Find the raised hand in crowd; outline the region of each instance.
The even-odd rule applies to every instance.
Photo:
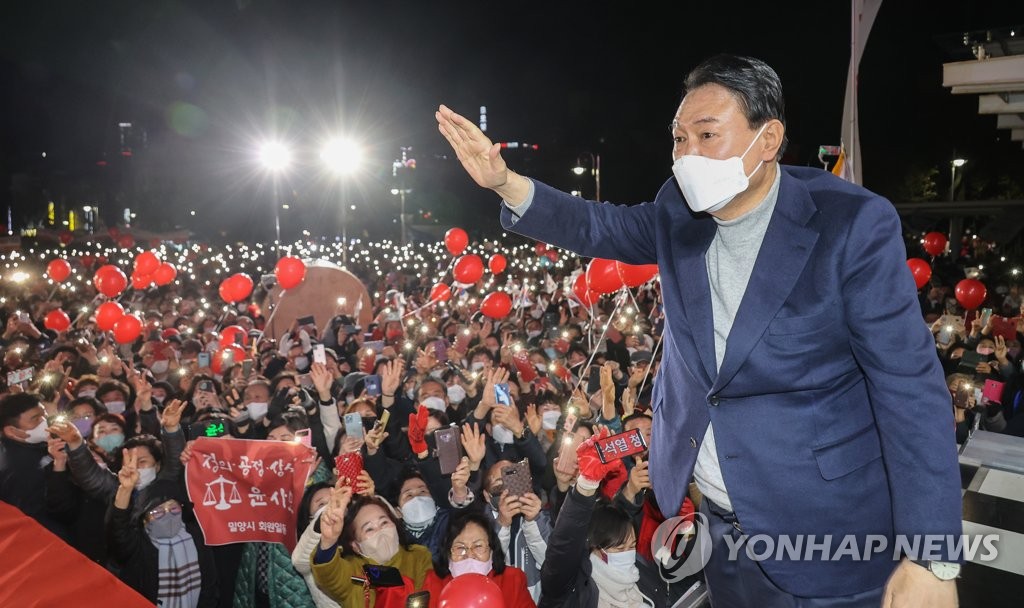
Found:
[[[529,492],[519,497],[519,508],[520,512],[527,521],[535,521],[542,510],[543,506],[542,500],[535,493]]]
[[[371,475],[364,469],[358,474],[354,484],[356,494],[366,497],[370,497],[375,495],[375,483]]]
[[[597,433],[578,446],[577,451],[579,474],[576,484],[577,491],[588,496],[594,494],[602,481],[612,473],[624,470],[624,465],[621,460],[612,460],[606,463],[601,461],[597,449],[596,442],[607,438],[610,434],[608,428],[601,426]]]
[[[488,412],[496,405],[494,386],[498,384],[508,383],[509,373],[506,369],[500,367],[496,367],[488,370],[483,373],[483,391],[480,401],[475,409],[474,416],[478,419],[484,419]]]
[[[321,538],[320,545],[321,549],[329,549],[335,545],[340,537],[342,530],[345,514],[353,494],[352,488],[347,484],[347,480],[343,478],[338,480],[335,486],[331,491],[329,502],[320,517],[320,524]]]
[[[637,400],[636,389],[628,386],[623,392],[621,396],[621,403],[623,411],[623,418],[628,417],[634,414]]]
[[[635,458],[635,464],[630,471],[628,480],[623,489],[623,496],[631,502],[636,502],[636,496],[644,490],[651,488],[649,472],[649,463],[637,456]]]
[[[67,420],[54,421],[49,427],[49,431],[52,435],[56,435],[61,441],[65,442],[69,449],[73,450],[77,449],[83,444],[84,440],[80,432],[77,427]]]
[[[465,456],[461,458],[459,465],[456,468],[451,477],[452,496],[455,503],[464,503],[469,496],[468,483],[471,474],[469,458]]]
[[[323,402],[327,402],[332,398],[331,389],[334,379],[333,375],[325,364],[313,362],[310,368],[309,374],[319,398]]]
[[[492,424],[500,424],[505,427],[514,434],[516,438],[521,438],[525,430],[525,428],[514,400],[510,400],[510,406],[493,407],[491,415]]]
[[[180,428],[181,417],[185,407],[185,403],[177,398],[167,403],[161,415],[161,421],[164,431],[170,433],[177,432]]]
[[[385,431],[383,427],[375,427],[364,435],[364,442],[368,456],[373,456],[378,452],[383,442],[389,435],[389,433]]]
[[[503,527],[507,527],[511,526],[513,517],[522,513],[522,504],[519,496],[511,495],[507,489],[502,491],[499,500],[497,522]]]
[[[118,473],[119,486],[115,495],[114,502],[115,507],[122,509],[126,509],[130,504],[131,496],[132,492],[138,483],[140,478],[139,472],[137,468],[137,455],[134,450],[126,449],[122,449],[123,463],[121,468]]]
[[[65,449],[67,444],[64,440],[50,436],[47,440],[47,449],[48,453],[53,460],[53,471],[58,472],[64,472],[67,468],[68,455]]]
[[[465,451],[469,466],[469,471],[474,471],[478,470],[486,454],[486,438],[485,433],[481,432],[477,424],[463,424],[461,428],[461,442]]]
[[[536,404],[531,403],[526,408],[525,416],[526,424],[534,435],[539,435],[542,429],[542,419],[538,413]]]
[[[401,383],[401,379],[404,371],[404,359],[397,358],[384,365],[381,374],[381,406],[388,409],[395,401],[396,395]]]

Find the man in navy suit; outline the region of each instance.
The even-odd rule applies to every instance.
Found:
[[[502,196],[501,222],[508,229],[588,256],[659,265],[666,317],[663,361],[652,399],[654,419],[649,468],[660,507],[665,514],[677,513],[692,475],[704,497],[700,509],[708,519],[713,548],[705,573],[714,606],[955,606],[959,555],[944,545],[926,554],[893,550],[898,539],[961,534],[960,488],[951,404],[930,333],[923,323],[895,209],[883,198],[817,169],[779,166],[787,139],[781,82],[772,68],[757,59],[720,55],[705,61],[688,75],[683,99],[671,124],[673,172],[652,203],[622,206],[584,201],[510,171],[493,143],[471,122],[441,105],[435,118],[471,178]],[[766,545],[730,551],[740,539],[756,537],[804,543],[803,549],[765,553]],[[856,548],[840,551],[843,538]]]

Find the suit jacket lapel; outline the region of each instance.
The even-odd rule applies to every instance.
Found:
[[[679,287],[687,324],[704,368],[708,385],[712,384],[717,372],[716,364],[710,289],[706,265],[706,252],[718,228],[712,218],[706,217],[683,223],[683,229],[677,231],[674,237],[678,253],[676,271],[676,282]]]
[[[711,392],[718,392],[730,382],[763,334],[792,291],[810,256],[819,235],[817,231],[806,225],[817,210],[805,187],[781,168],[782,174],[777,202],[746,289],[728,338],[724,360]],[[710,352],[714,356],[713,333]]]

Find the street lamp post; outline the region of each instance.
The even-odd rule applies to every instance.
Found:
[[[956,158],[951,161],[951,174],[950,195],[949,200],[951,201],[955,200],[956,175],[957,169],[963,167],[967,162],[967,160],[962,158]]]
[[[347,264],[347,252],[349,245],[347,234],[347,211],[349,206],[348,195],[349,189],[348,178],[360,167],[362,160],[362,153],[360,147],[353,141],[342,138],[335,138],[326,144],[321,153],[321,158],[329,170],[333,172],[340,180],[342,235],[343,245],[342,250],[342,258],[343,264]]]
[[[397,180],[397,187],[391,189],[391,194],[399,196],[400,202],[400,241],[403,248],[406,244],[407,238],[405,203],[405,195],[412,190],[407,187],[406,172],[410,170],[415,169],[416,163],[414,159],[409,158],[408,153],[412,151],[412,147],[400,146],[401,158],[394,161],[392,168],[392,177]]]
[[[259,159],[264,168],[271,174],[273,182],[273,188],[272,203],[274,212],[275,228],[275,252],[280,259],[281,230],[280,223],[280,208],[278,178],[281,172],[287,168],[291,161],[291,151],[286,145],[278,141],[268,141],[261,146],[259,152]]]
[[[586,153],[590,158],[590,170],[591,174],[594,178],[595,184],[595,200],[601,201],[600,192],[600,167],[601,159],[600,154],[596,155],[589,151]],[[573,173],[579,176],[583,175],[588,169],[581,163],[578,157],[576,166],[572,168]]]

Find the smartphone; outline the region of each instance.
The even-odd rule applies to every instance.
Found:
[[[969,400],[973,393],[973,388],[971,384],[967,383],[962,383],[958,388],[954,395],[954,407],[961,409],[967,409],[969,404]]]
[[[10,387],[19,384],[28,382],[32,380],[34,376],[34,368],[29,367],[7,373],[7,385]]]
[[[356,439],[364,439],[364,429],[361,415],[357,413],[349,413],[344,415],[343,419],[345,430],[347,436]]]
[[[18,312],[19,321],[23,323],[31,323],[31,319],[29,314],[24,312]]]
[[[374,424],[374,428],[378,430],[381,429],[386,429],[389,421],[390,415],[390,409],[385,409],[381,415]]]
[[[454,342],[454,349],[460,353],[464,353],[467,351],[468,345],[471,339],[471,334],[469,328],[459,325]]]
[[[603,463],[606,463],[641,453],[647,449],[647,445],[638,428],[617,434],[595,442],[599,457]]]
[[[366,393],[367,396],[372,397],[377,397],[382,394],[381,387],[381,379],[379,375],[373,374],[375,375],[368,375],[363,379]]]
[[[520,496],[533,491],[532,480],[527,461],[524,460],[520,462],[502,467],[501,473],[504,491],[505,489],[510,496]]]
[[[434,341],[434,354],[438,362],[443,363],[448,363],[448,346],[447,341],[443,339]]]
[[[509,385],[506,383],[502,383],[494,385],[495,397],[495,401],[497,405],[512,406]]]
[[[199,369],[206,368],[210,368],[210,353],[206,351],[200,351],[197,356],[197,365]]]
[[[937,335],[937,343],[947,347],[952,341],[953,333],[953,327],[949,325],[944,325],[940,330]]]
[[[536,369],[529,359],[529,354],[525,349],[521,349],[513,355],[513,362],[517,370],[520,379],[526,382],[531,382],[537,378],[538,374]]]
[[[595,365],[590,368],[588,380],[587,391],[588,395],[593,395],[601,390],[600,381],[600,374],[601,368]]]
[[[315,326],[315,320],[314,316],[310,315],[308,316],[304,316],[297,319],[297,324],[300,329],[304,326],[311,325]]]
[[[405,585],[405,581],[397,568],[385,566],[365,564],[363,570],[371,588],[401,587]]]
[[[318,363],[322,365],[326,365],[326,350],[324,344],[318,344],[313,347],[313,362]]]
[[[460,438],[460,430],[458,426],[449,426],[451,427],[437,429],[434,434],[440,471],[442,475],[449,475],[454,473],[460,462],[463,454]]]
[[[242,362],[243,378],[249,378],[252,373],[254,362],[252,359],[247,359]]]
[[[379,340],[377,341],[364,342],[364,348],[367,351],[371,351],[374,355],[382,353],[385,345],[384,341]]]
[[[207,392],[214,392],[214,389],[212,381],[204,379],[205,380],[200,380],[196,387],[197,390]]]
[[[548,330],[547,335],[547,339],[554,341],[560,339],[562,335],[562,330],[557,327],[553,327]]]
[[[446,366],[457,374],[463,383],[468,384],[472,382],[472,379],[467,376],[464,369],[449,360],[446,362]]]
[[[311,430],[307,428],[297,430],[294,435],[294,441],[304,446],[312,448],[311,437]]]
[[[346,478],[350,481],[346,485],[355,489],[355,485],[358,477],[364,466],[363,460],[360,452],[352,452],[339,455],[335,459],[335,468],[337,471],[338,478]]]
[[[1009,318],[998,316],[994,316],[992,322],[992,336],[1002,336],[1006,341],[1017,340],[1017,318]]]
[[[958,371],[972,375],[977,373],[976,370],[978,364],[987,360],[987,356],[979,354],[975,351],[965,351],[962,356],[959,364]]]
[[[558,312],[545,312],[542,318],[544,327],[549,330],[553,328],[557,328],[560,320],[560,316]]]
[[[408,595],[405,604],[406,608],[428,608],[430,601],[430,595],[429,591],[419,591]]]
[[[992,308],[983,308],[981,312],[980,321],[982,328],[987,327],[988,323],[992,316]]]
[[[210,419],[193,423],[189,428],[189,438],[195,440],[203,437],[210,438],[217,438],[229,435],[231,431],[230,422],[226,420],[217,418]]]
[[[575,432],[567,431],[562,435],[562,443],[560,447],[557,461],[555,464],[555,470],[564,474],[572,474],[576,472],[578,462],[576,450],[580,444],[580,439]]]

